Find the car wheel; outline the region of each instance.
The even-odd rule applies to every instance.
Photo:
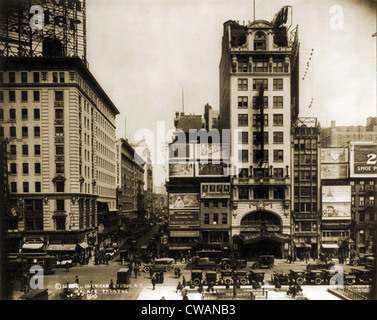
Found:
[[[300,285],[302,285],[304,283],[304,279],[301,277],[297,277],[296,279],[296,283]]]
[[[166,271],[169,272],[172,270],[172,267],[168,266],[167,268],[166,266]]]
[[[219,266],[218,269],[217,267],[215,271],[218,273],[222,272],[221,271],[221,268]]]
[[[352,285],[355,284],[355,280],[353,279],[347,279],[346,282],[348,285]]]
[[[258,263],[254,263],[253,265],[253,269],[259,269],[259,264]]]
[[[319,285],[322,284],[322,279],[320,278],[316,278],[315,280],[315,284]]]
[[[240,282],[241,285],[246,285],[247,282],[246,279],[241,279]]]
[[[228,270],[232,267],[228,264],[225,264],[224,267],[224,269]]]
[[[150,268],[148,267],[144,267],[143,271],[144,269],[144,272],[147,272],[147,274],[150,270]]]
[[[199,278],[195,278],[193,281],[193,284],[197,286],[200,284],[201,280]]]
[[[230,279],[226,279],[225,282],[225,284],[230,285],[231,284],[231,280]]]
[[[358,264],[359,264],[357,260],[354,260],[352,263],[353,266],[358,266]]]
[[[337,279],[330,278],[332,279],[329,280],[329,284],[331,285],[335,285],[337,283]]]

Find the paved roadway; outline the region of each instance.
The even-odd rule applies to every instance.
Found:
[[[159,300],[163,295],[167,301],[170,299],[178,300],[182,299],[181,294],[176,292],[178,281],[182,281],[183,278],[178,279],[174,277],[173,270],[164,274],[164,284],[156,284],[156,289],[152,291],[152,285],[149,273],[142,272],[136,279],[132,276],[129,290],[113,291],[109,290],[108,286],[111,280],[116,281],[117,272],[122,266],[120,265],[119,256],[117,256],[107,265],[94,265],[93,260],[86,266],[78,266],[71,268],[68,272],[63,268],[57,268],[55,274],[44,276],[44,288],[49,288],[49,300],[61,300],[62,286],[66,283],[74,283],[77,275],[79,279],[79,284],[84,293],[84,300]],[[298,270],[303,269],[307,266],[304,262],[296,262],[290,265],[283,260],[276,259],[274,269],[264,269],[265,273],[265,287],[274,290],[273,286],[270,282],[272,273],[276,271],[288,273],[290,269]],[[303,285],[303,294],[310,300],[328,300],[339,299],[327,291],[328,286],[307,286]],[[156,233],[158,226],[155,226],[148,232],[138,239],[138,248]],[[271,292],[268,299],[292,299],[282,292]],[[181,268],[186,281],[191,279],[190,270],[185,269],[185,264],[179,261],[176,266]],[[19,282],[15,282],[14,285],[13,299],[18,299],[23,293],[19,291]],[[188,295],[190,300],[201,300],[201,295],[194,290],[190,290]],[[90,294],[89,289],[91,280],[95,290],[94,294]],[[345,271],[349,270],[350,266],[343,266]],[[248,266],[252,265],[249,261]]]

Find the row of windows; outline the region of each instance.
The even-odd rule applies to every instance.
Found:
[[[284,199],[284,187],[275,187],[271,188],[267,187],[256,187],[252,188],[253,199],[276,199],[280,200]],[[248,186],[238,186],[238,199],[243,200],[249,200],[250,198],[250,187]]]
[[[9,83],[14,83],[18,82],[23,83],[39,83],[40,81],[40,72],[34,72],[30,73],[25,71],[20,72],[20,76],[17,80],[16,73],[17,72],[11,71],[7,73],[9,74],[7,79]],[[55,83],[64,83],[65,81],[65,72],[52,72],[52,76],[54,84]],[[4,83],[5,81],[4,72],[0,72],[0,83]]]
[[[252,84],[252,90],[259,90],[262,86],[264,90],[268,90],[268,80],[270,79],[253,79]],[[238,91],[248,91],[249,89],[249,79],[244,78],[241,78],[237,79],[237,85]],[[273,90],[275,90],[279,91],[283,90],[283,79],[273,79]]]
[[[10,91],[8,91],[8,102],[16,102],[16,91],[12,90]],[[23,91],[25,90],[21,91],[21,102],[28,102],[29,100],[29,91]],[[40,91],[32,91],[33,102],[40,102]],[[4,91],[0,91],[0,102],[4,102]]]
[[[375,190],[375,181],[371,180],[366,184],[365,181],[361,180],[357,183],[354,181],[350,181],[351,189],[352,192],[359,191],[371,190]],[[357,189],[356,187],[357,185]]]
[[[25,194],[26,193],[30,192],[29,183],[30,182],[23,182],[22,185],[22,190]],[[17,182],[11,182],[10,185],[10,191],[13,193],[17,193]],[[35,182],[34,187],[34,192],[41,192],[41,182]]]
[[[22,138],[28,138],[29,135],[28,131],[28,127],[24,127],[26,126],[22,127],[21,126]],[[9,130],[10,137],[15,138],[17,137],[17,132],[16,127],[12,126],[11,128],[10,126],[10,132]],[[40,136],[40,128],[39,126],[35,126],[34,129],[34,136],[35,138],[39,138]],[[0,127],[0,137],[4,137],[4,127]]]
[[[374,196],[370,196],[366,199],[367,198],[363,196],[359,196],[358,198],[358,202],[357,203],[359,207],[363,207],[367,205],[371,206],[375,206],[375,198]],[[356,200],[356,198],[357,197],[353,196],[351,198],[351,205],[354,206],[355,206]]]
[[[208,225],[211,224],[215,225],[222,224],[228,224],[228,215],[229,214],[225,213],[220,214],[215,212],[216,213],[204,213],[203,218],[203,223]],[[220,219],[221,217],[221,221]]]
[[[284,63],[283,65],[283,61],[274,61],[271,66],[272,68],[269,69],[269,63],[266,59],[265,61],[253,61],[252,64],[252,72],[257,73],[271,72],[271,71],[275,73],[280,72],[288,72],[288,69],[283,69]],[[237,71],[240,73],[244,73],[249,72],[249,62],[244,60],[241,60],[237,61]]]
[[[22,155],[24,156],[28,156],[29,154],[29,145],[23,145],[21,146],[22,150]],[[10,155],[12,156],[16,156],[17,154],[17,146],[15,145],[10,145]],[[39,156],[41,153],[41,145],[34,145],[34,155]]]
[[[238,114],[238,126],[248,126],[249,124],[249,115],[247,114]],[[284,125],[283,114],[273,114],[273,126],[282,126]],[[254,127],[262,125],[261,124],[261,119],[262,119],[260,114],[253,114],[253,119],[252,123]],[[264,114],[263,116],[264,122],[263,121],[264,126],[269,126],[269,119],[268,114]]]
[[[243,144],[248,144],[249,142],[249,132],[245,131],[241,131],[243,132],[238,132],[238,143]],[[276,131],[274,132],[273,133],[273,143],[276,144],[280,144],[284,142],[284,132]],[[260,144],[261,140],[261,133],[259,132],[253,132],[253,144],[258,145]],[[263,140],[265,144],[269,144],[269,132],[263,132]]]
[[[249,162],[249,150],[238,150],[238,161],[241,162]],[[284,160],[284,151],[282,150],[273,150],[273,161],[276,162],[283,162]],[[253,154],[253,162],[258,162],[260,159],[260,155],[256,149]],[[263,155],[263,162],[268,162],[268,150],[264,150]]]
[[[248,169],[250,168],[241,168],[239,171],[238,177],[243,178],[247,178],[249,177],[249,173],[253,173],[254,178],[265,178],[270,177],[270,173],[274,178],[283,178],[284,173],[284,169],[282,168],[273,168],[273,170],[271,173],[269,169],[265,168],[259,169],[261,168]],[[256,162],[258,161],[253,161]]]
[[[248,97],[246,96],[238,96],[238,108],[243,109],[248,108],[249,106]],[[273,108],[278,109],[284,108],[283,107],[283,96],[273,96]],[[256,109],[260,107],[258,104],[258,96],[253,96],[252,105],[253,108]],[[268,108],[268,100],[269,102],[268,96],[264,96],[263,99],[263,106],[264,108]]]

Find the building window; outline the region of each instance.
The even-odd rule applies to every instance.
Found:
[[[40,118],[40,109],[34,109],[34,118],[35,120],[39,120]]]
[[[28,127],[24,127],[26,126],[22,127],[22,136],[23,138],[27,138],[28,136]]]
[[[59,137],[60,135],[60,137],[64,135],[64,127],[60,126],[56,126],[55,129],[55,136]]]
[[[369,199],[369,205],[371,206],[375,206],[375,197],[374,196],[370,196]]]
[[[41,154],[41,150],[40,145],[34,145],[34,155],[39,156]]]
[[[35,192],[41,192],[41,182],[35,182]]]
[[[17,193],[17,182],[11,182],[10,187],[11,185],[11,192],[13,193]]]
[[[222,216],[222,222],[220,222],[224,225],[228,224],[228,217],[227,213],[223,213]]]
[[[9,72],[9,82],[11,83],[15,83],[15,72]]]
[[[4,79],[3,72],[0,72],[0,83],[3,83],[4,81]]]
[[[66,217],[64,216],[56,216],[55,218],[56,230],[65,230],[66,228]]]
[[[278,144],[284,143],[283,142],[283,132],[273,132],[273,143]]]
[[[16,138],[16,127],[10,127],[10,137],[12,138]]]
[[[41,164],[39,163],[35,163],[35,168],[34,166],[35,170],[35,174],[40,174],[41,172]]]
[[[276,61],[274,62],[273,63],[273,72],[283,72],[283,61]]]
[[[364,191],[365,189],[365,182],[364,181],[360,181],[359,190],[360,191]]]
[[[22,117],[20,118],[23,120],[28,120],[28,109],[22,109],[21,114]]]
[[[266,61],[255,61],[253,64],[253,72],[258,73],[258,72],[265,73],[263,72],[268,72],[268,62]]]
[[[254,199],[269,199],[269,188],[267,187],[254,187]]]
[[[35,83],[39,83],[40,81],[40,76],[39,72],[33,72],[33,82]]]
[[[60,199],[57,199],[56,202],[56,211],[65,211],[65,205],[64,200]]]
[[[1,126],[0,129],[0,137],[3,138],[4,136],[4,127]]]
[[[38,126],[34,127],[34,137],[40,137],[40,128],[41,127]]]
[[[64,182],[56,182],[56,192],[64,192]]]
[[[273,114],[273,125],[276,126],[283,126],[283,114]]]
[[[255,109],[259,109],[260,107],[259,103],[260,97],[258,96],[253,96],[253,108]],[[268,108],[268,98],[269,97],[265,96],[263,98],[263,108]]]
[[[274,168],[274,177],[279,178],[283,178],[283,168]]]
[[[65,81],[65,76],[64,72],[60,72],[59,75],[59,81],[62,83],[66,82]]]
[[[248,89],[248,79],[238,79],[238,90],[241,91],[247,91]]]
[[[254,150],[253,155],[253,162],[256,163],[260,162],[261,158],[261,150]],[[269,158],[268,150],[263,150],[263,163],[267,163]],[[264,169],[263,170],[264,172]]]
[[[238,126],[248,126],[248,114],[238,114]]]
[[[248,200],[249,198],[249,187],[245,186],[240,186],[238,187],[239,199],[242,200]]]
[[[56,102],[60,102],[64,101],[63,91],[55,91],[55,100]]]
[[[209,213],[205,213],[204,216],[204,224],[209,224]]]
[[[29,172],[29,164],[28,163],[24,163],[22,164],[23,170],[23,174],[28,174]]]
[[[261,115],[259,114],[253,114],[253,125],[254,127],[262,125],[261,124]],[[268,114],[264,114],[263,117],[264,115],[264,126],[268,126]]]
[[[239,150],[239,162],[248,162],[248,150]]]
[[[28,154],[28,145],[22,145],[22,155],[24,156],[28,156],[29,152]]]
[[[57,145],[56,148],[56,155],[64,155],[64,146],[62,145]]]
[[[253,90],[260,90],[260,87],[263,86],[264,90],[268,90],[268,79],[253,79]]]
[[[274,96],[273,99],[273,108],[283,108],[283,96]]]
[[[10,163],[10,173],[13,174],[17,174],[17,164],[15,163]]]
[[[26,91],[21,91],[21,101],[23,102],[27,102],[28,100],[28,92]]]
[[[254,50],[266,50],[266,38],[265,34],[261,32],[257,32],[254,36]]]
[[[282,187],[274,187],[273,190],[273,195],[274,199],[284,199],[284,188]]]
[[[361,222],[365,222],[365,213],[359,213],[359,221]]]
[[[261,145],[261,140],[262,142],[261,135],[262,133],[260,132],[253,132],[253,144],[256,145]],[[267,131],[265,132],[263,132],[263,138],[264,144],[268,144],[269,140],[269,136]]]
[[[273,150],[273,158],[274,162],[282,162],[284,160],[283,157],[283,150]]]
[[[17,150],[16,145],[10,145],[10,155],[12,156],[16,156]]]
[[[15,95],[15,91],[9,91],[9,102],[15,102],[16,100]]]
[[[0,109],[0,121],[3,121],[4,119],[4,109]]]
[[[239,96],[238,99],[238,108],[248,108],[248,97],[246,96]]]
[[[375,213],[370,213],[369,216],[369,221],[374,222],[375,220]]]
[[[56,173],[64,173],[64,163],[56,163]]]
[[[21,82],[23,83],[27,83],[28,82],[27,75],[28,75],[27,72],[21,72]]]
[[[10,120],[16,120],[16,110],[12,108],[13,109],[9,109],[9,116]]]
[[[374,189],[375,191],[375,181],[371,180],[369,182],[369,189],[373,191]]]
[[[23,182],[23,191],[24,193],[28,193],[29,191],[29,182]]]
[[[244,61],[238,61],[238,72],[248,72],[248,62]]]
[[[40,100],[40,92],[38,91],[33,91],[33,98],[34,102],[39,102]]]
[[[352,192],[355,192],[355,181],[350,181],[351,189]]]
[[[238,142],[242,144],[248,144],[249,140],[248,142],[248,132],[244,132],[244,131],[242,132],[238,132]]]
[[[218,224],[219,222],[219,217],[218,213],[213,213],[213,224]]]
[[[38,199],[34,200],[27,199],[26,201],[25,199],[25,214],[26,230],[43,230],[43,200]]]
[[[273,79],[273,90],[283,90],[283,79]]]
[[[56,83],[58,82],[58,73],[57,72],[53,72],[53,82]]]
[[[64,119],[64,110],[62,109],[55,109],[55,119]]]
[[[249,173],[247,168],[240,168],[239,170],[238,177],[243,178],[247,178]]]
[[[364,197],[360,196],[359,199],[359,205],[360,207],[364,207],[365,205],[365,201]]]

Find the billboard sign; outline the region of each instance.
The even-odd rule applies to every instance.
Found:
[[[347,179],[348,177],[348,165],[346,164],[321,164],[321,179]]]
[[[230,198],[230,183],[202,183],[201,186],[201,192],[200,194],[201,198]]]
[[[343,163],[348,162],[348,153],[346,148],[321,148],[321,163]]]
[[[221,159],[229,159],[230,155],[230,151],[229,144],[219,144],[221,143],[215,144],[211,144],[199,143],[201,144],[197,144],[196,153],[196,160],[200,161],[201,162],[206,162],[206,160],[218,160],[217,163],[219,163]]]
[[[199,226],[200,224],[199,211],[181,210],[170,210],[169,213],[169,226]]]
[[[169,195],[169,209],[198,209],[199,207],[199,194],[197,193],[172,193],[170,194]]]
[[[196,164],[196,171],[195,175],[200,177],[201,176],[207,176],[205,177],[214,176],[224,176],[229,175],[229,166],[230,165],[225,162],[221,161],[222,162],[215,163],[211,162],[205,163],[200,163],[200,162]]]
[[[193,177],[194,175],[194,168],[193,163],[185,162],[179,162],[175,163],[169,163],[169,177]]]
[[[351,186],[341,186],[322,186],[322,219],[351,219]]]
[[[350,148],[350,176],[354,177],[377,178],[377,143],[367,143],[357,142],[355,143],[351,143]]]

